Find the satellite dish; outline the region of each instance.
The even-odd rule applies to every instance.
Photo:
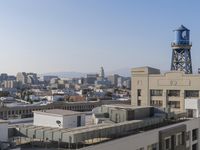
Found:
[[[61,121],[57,120],[56,122],[60,128],[61,125]]]

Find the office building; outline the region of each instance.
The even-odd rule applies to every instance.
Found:
[[[17,81],[23,83],[21,84],[26,84],[28,79],[27,74],[24,72],[21,72],[17,73],[16,79]]]
[[[38,78],[36,73],[27,73],[27,83],[30,84],[38,84],[39,83]]]
[[[185,99],[192,98],[200,98],[200,75],[198,74],[185,74],[184,72],[178,71],[172,71],[161,74],[159,69],[157,69],[149,67],[139,67],[141,68],[136,68],[132,69],[132,102],[131,100],[132,105],[137,106],[154,106],[166,108],[171,110],[172,111],[184,111],[185,109]]]
[[[86,81],[87,84],[95,84],[95,80],[96,81],[98,76],[100,75],[97,74],[87,74]]]
[[[108,80],[111,81],[112,86],[117,87],[119,75],[117,74],[112,75],[108,76]]]

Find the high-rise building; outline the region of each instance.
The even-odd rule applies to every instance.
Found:
[[[112,75],[108,76],[108,80],[111,81],[112,86],[118,87],[117,86],[118,82],[118,78],[121,77],[117,74]]]
[[[8,79],[8,75],[6,73],[2,73],[0,77],[1,79],[1,81],[6,81]]]
[[[20,72],[16,74],[18,75],[16,77],[17,81],[23,83],[21,84],[26,84],[28,79],[27,74],[24,72]]]
[[[86,81],[87,84],[95,84],[96,79],[97,81],[98,74],[87,74]]]
[[[27,83],[30,84],[38,84],[39,81],[38,80],[37,74],[35,73],[27,73]]]
[[[99,77],[104,78],[105,78],[105,74],[103,66],[102,68],[101,66],[100,71]]]

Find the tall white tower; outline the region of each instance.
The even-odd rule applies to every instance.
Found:
[[[100,72],[99,76],[103,79],[105,77],[104,68],[102,67],[100,68]]]

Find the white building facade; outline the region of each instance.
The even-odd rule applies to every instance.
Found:
[[[85,125],[85,114],[81,112],[70,111],[68,110],[53,109],[51,110],[47,110],[43,112],[39,111],[35,111],[34,114],[34,125],[39,126],[51,127],[68,128],[73,128],[83,126]]]

